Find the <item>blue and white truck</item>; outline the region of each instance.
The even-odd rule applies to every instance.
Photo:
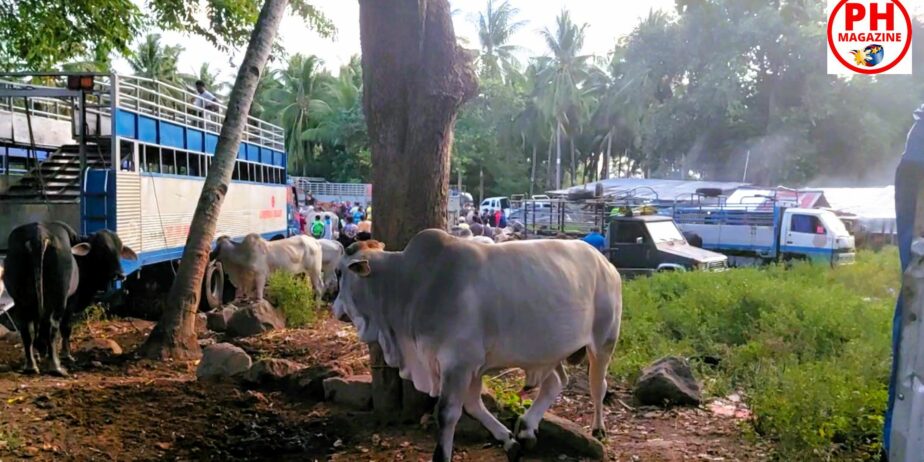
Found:
[[[832,211],[815,208],[792,207],[799,202],[790,202],[770,196],[757,201],[742,201],[734,203],[712,200],[710,205],[689,205],[672,207],[671,212],[675,222],[683,232],[697,234],[702,240],[702,247],[728,255],[731,266],[744,266],[773,261],[805,260],[832,265],[848,264],[853,262],[855,257],[855,242],[842,221]]]
[[[3,181],[0,185],[0,254],[5,251],[7,237],[13,228],[29,222],[60,220],[84,235],[104,228],[116,231],[124,243],[138,253],[138,261],[123,261],[129,297],[143,301],[169,287],[182,252],[204,181],[212,162],[226,108],[219,104],[215,112],[195,107],[195,94],[181,88],[145,78],[110,74],[0,74],[0,128],[0,151]],[[250,116],[243,134],[232,178],[217,224],[217,234],[240,238],[253,231],[271,240],[285,237],[293,230],[292,186],[287,179],[283,129]],[[208,306],[220,305],[225,282],[220,264],[212,263],[207,270],[202,298]]]

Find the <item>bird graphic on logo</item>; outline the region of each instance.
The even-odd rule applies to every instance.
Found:
[[[850,52],[854,58],[854,63],[859,66],[869,67],[873,67],[881,63],[884,55],[883,47],[878,44],[872,44],[861,50],[853,50]]]

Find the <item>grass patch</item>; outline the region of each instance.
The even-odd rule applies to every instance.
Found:
[[[856,459],[878,456],[890,365],[891,317],[900,283],[897,249],[889,248],[877,253],[860,251],[856,264],[832,269],[803,262],[787,270],[781,266],[739,269],[720,273],[666,273],[625,283],[622,333],[610,373],[622,380],[634,380],[645,365],[670,353],[693,358],[708,356],[722,358],[717,368],[693,362],[710,395],[723,395],[734,389],[744,390],[755,413],[754,430],[775,443],[783,460]]]
[[[4,429],[0,429],[0,450],[16,451],[21,448],[24,444],[23,440],[18,434],[11,430]]]
[[[483,385],[492,392],[499,406],[503,409],[511,411],[518,415],[523,415],[532,403],[531,399],[523,399],[519,392],[523,389],[524,381],[522,378],[509,378],[501,376],[495,377],[486,377],[483,378]]]
[[[266,297],[270,303],[284,314],[287,327],[298,328],[312,325],[317,320],[317,309],[314,293],[309,282],[302,277],[293,275],[289,273],[277,271],[269,276]]]

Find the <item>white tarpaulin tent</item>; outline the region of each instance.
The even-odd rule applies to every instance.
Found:
[[[857,224],[866,232],[876,234],[887,234],[891,235],[896,233],[895,190],[893,185],[882,187],[834,188],[816,188],[822,190],[832,209],[857,216]]]
[[[625,195],[631,191],[634,196],[655,200],[668,202],[676,200],[690,200],[691,196],[699,189],[704,188],[719,189],[726,195],[738,188],[747,185],[746,183],[710,181],[667,180],[663,179],[628,178],[614,178],[554,191],[548,191],[549,195],[563,196],[575,191],[582,190],[594,191],[597,183],[603,183],[604,195],[619,197]]]

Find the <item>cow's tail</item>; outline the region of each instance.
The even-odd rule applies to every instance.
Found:
[[[47,237],[40,234],[36,239],[29,243],[28,248],[33,260],[33,274],[38,312],[41,317],[44,312],[43,270],[44,256],[50,240]]]

